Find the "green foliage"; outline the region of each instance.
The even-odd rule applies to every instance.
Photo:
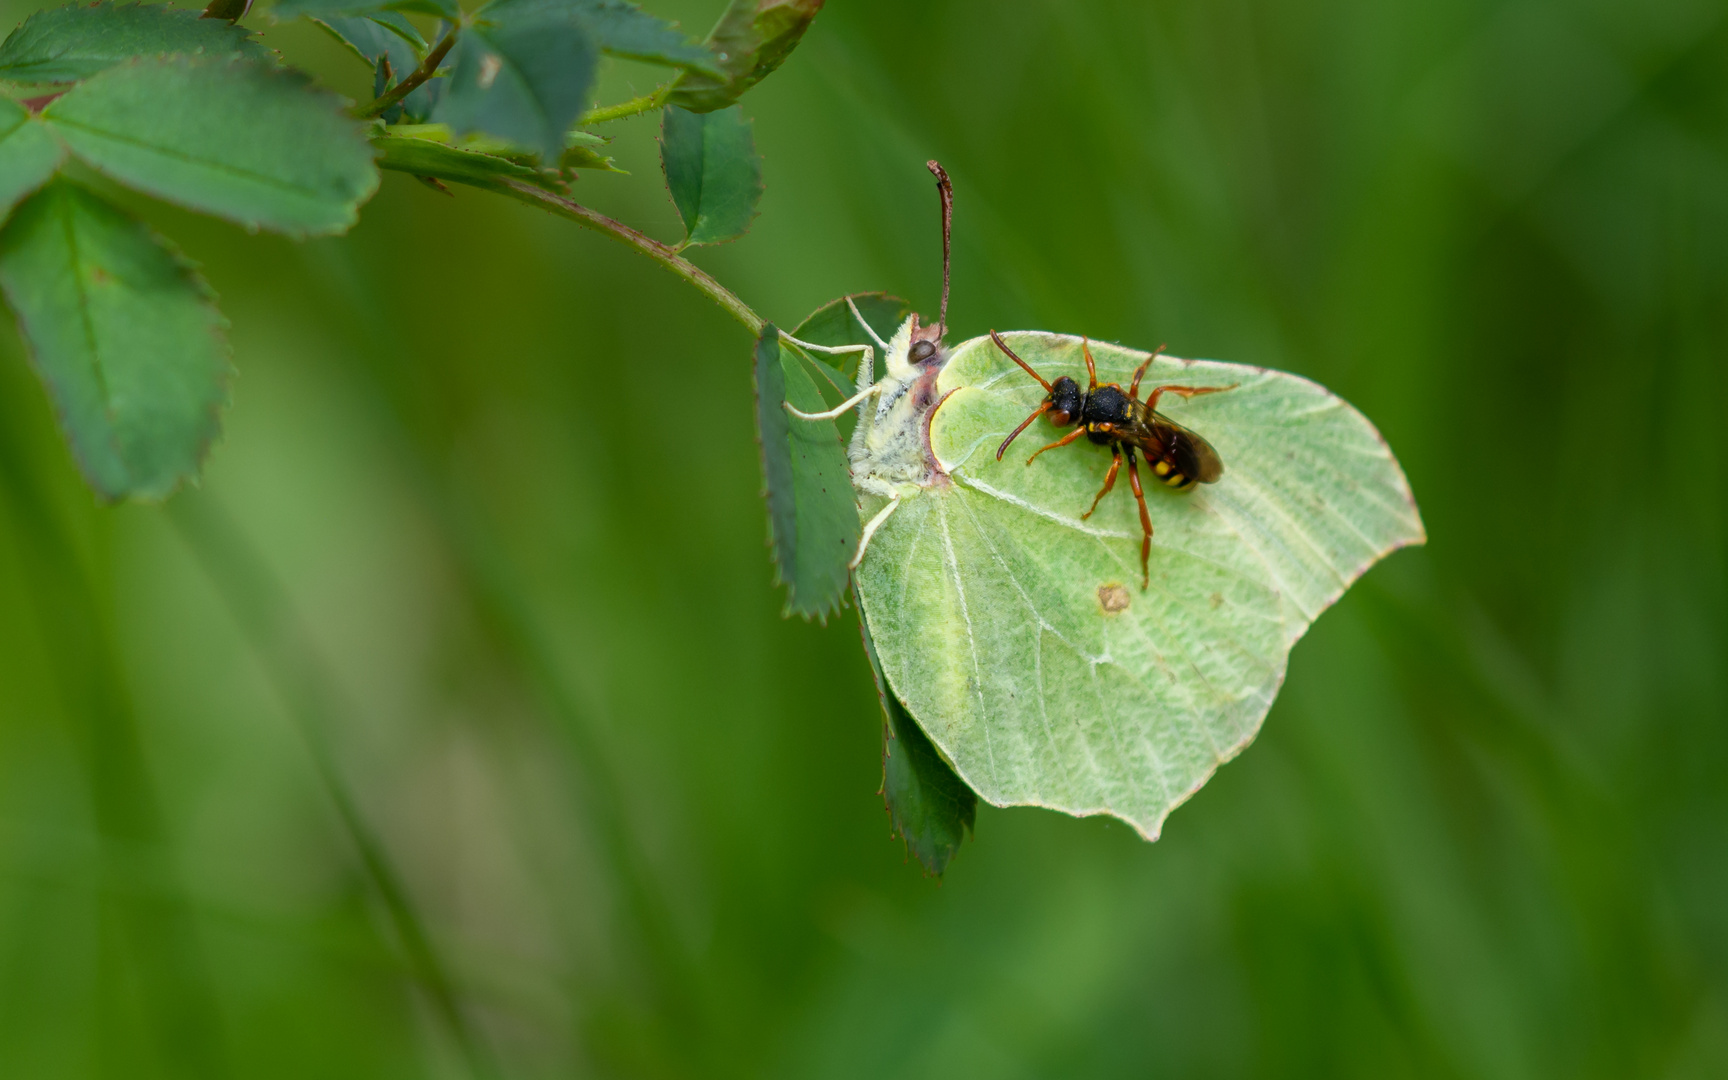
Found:
[[[527,0],[502,0],[483,9],[455,46],[448,87],[433,116],[459,133],[480,132],[507,140],[553,161],[564,148],[566,132],[587,107],[598,59],[597,42],[570,8]]]
[[[1265,369],[1159,357],[1147,372],[1144,389],[1166,383],[1235,388],[1185,402],[1167,395],[1158,408],[1213,443],[1226,465],[1222,479],[1185,495],[1170,492],[1145,472],[1154,527],[1150,588],[1141,590],[1139,519],[1125,481],[1083,520],[1110,456],[1087,442],[1043,455],[1032,465],[1018,444],[998,462],[996,448],[1045,395],[988,337],[956,347],[936,389],[949,397],[930,421],[930,448],[951,480],[909,493],[876,535],[857,577],[859,597],[890,684],[965,780],[988,802],[1117,816],[1154,840],[1166,815],[1252,740],[1285,677],[1288,652],[1316,617],[1381,556],[1425,538],[1404,474],[1372,425],[1340,399],[1305,379]],[[1080,338],[1019,332],[1006,337],[1011,348],[1050,381],[1063,374],[1087,381]],[[1146,354],[1099,342],[1092,345],[1100,382],[1129,383]]]
[[[742,237],[755,216],[763,190],[760,159],[755,150],[750,124],[738,107],[699,115],[670,105],[664,111],[662,130],[662,162],[667,185],[686,228],[686,244],[717,244]]]
[[[712,76],[723,75],[721,66],[714,54],[702,44],[692,42],[672,24],[647,13],[637,5],[623,0],[539,0],[549,5],[562,4],[574,10],[599,41],[603,50],[611,55],[686,69]]]
[[[824,0],[732,0],[709,36],[707,44],[718,58],[723,74],[719,77],[693,72],[681,78],[672,97],[672,104],[694,112],[709,112],[727,107],[772,72],[788,57],[822,7]]]
[[[4,220],[18,202],[46,182],[58,168],[64,150],[41,123],[34,120],[24,108],[0,95],[0,222]]]
[[[49,104],[42,117],[76,155],[122,183],[192,209],[214,214],[251,228],[262,228],[297,236],[344,232],[357,218],[358,208],[376,189],[378,180],[369,145],[357,124],[344,113],[337,96],[312,90],[301,76],[245,63],[169,59],[135,61],[103,72]]]
[[[384,11],[357,17],[333,16],[311,19],[314,23],[327,31],[346,46],[369,67],[375,66],[381,57],[387,59],[397,79],[412,71],[426,54],[429,45],[417,29],[402,15],[393,11]]]
[[[883,766],[882,795],[895,832],[905,841],[909,853],[931,874],[940,877],[975,823],[977,798],[943,758],[890,687],[884,675],[866,621],[860,619],[860,631],[883,713]]]
[[[249,31],[221,20],[201,18],[197,12],[156,5],[99,3],[78,3],[36,12],[0,43],[0,80],[24,83],[61,83],[79,81],[134,57],[167,54],[199,54],[214,58],[242,57],[266,62],[274,55],[250,37]]]
[[[373,146],[379,153],[378,165],[383,168],[449,181],[486,186],[508,179],[523,181],[554,191],[564,190],[565,186],[558,176],[531,163],[447,143],[449,129],[441,125],[417,125],[389,129],[373,138]]]
[[[755,347],[756,410],[776,580],[787,587],[786,612],[823,619],[838,607],[848,582],[847,564],[858,544],[859,525],[845,452],[833,421],[798,420],[783,410],[785,402],[809,413],[825,409],[821,392],[802,351],[785,343],[778,330],[768,323]]]
[[[88,482],[103,498],[164,497],[193,475],[218,429],[218,412],[226,398],[229,353],[222,318],[207,287],[186,260],[141,224],[80,186],[57,181],[24,203],[0,235],[0,282]]]
[[[302,16],[325,20],[333,17],[362,16],[387,11],[411,12],[435,16],[453,21],[462,18],[457,0],[278,0],[272,10],[272,16],[280,21]]]
[[[625,174],[625,170],[619,169],[612,158],[600,152],[611,140],[585,131],[573,130],[566,134],[566,147],[559,160],[560,167],[567,171],[579,169]]]

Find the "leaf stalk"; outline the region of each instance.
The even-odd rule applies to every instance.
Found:
[[[378,116],[403,99],[433,76],[455,43],[460,27],[453,24],[442,39],[436,44],[417,68],[394,86],[378,97],[358,115],[364,119]]]
[[[764,320],[739,298],[704,271],[679,255],[676,249],[566,197],[518,180],[505,179],[485,187],[523,202],[539,206],[595,231],[603,233],[649,257],[705,294],[747,329],[754,336],[760,335]]]
[[[664,106],[672,93],[675,83],[667,82],[649,93],[614,105],[593,109],[581,116],[577,122],[580,127],[623,119],[649,112]]]

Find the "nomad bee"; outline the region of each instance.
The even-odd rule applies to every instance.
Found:
[[[1113,383],[1099,385],[1088,341],[1081,340],[1090,383],[1084,391],[1067,375],[1049,383],[1011,350],[993,329],[990,337],[1002,351],[1047,390],[1047,397],[1004,441],[995,454],[999,462],[1009,445],[1037,418],[1045,415],[1056,428],[1076,425],[1075,430],[1038,450],[1027,461],[1028,466],[1043,451],[1069,444],[1084,435],[1095,444],[1111,446],[1113,460],[1093,504],[1081,519],[1089,518],[1103,497],[1111,491],[1125,457],[1128,465],[1132,490],[1138,505],[1143,534],[1141,553],[1144,590],[1149,584],[1148,564],[1153,528],[1144,497],[1136,456],[1143,455],[1159,480],[1175,491],[1188,492],[1201,483],[1214,483],[1222,477],[1224,467],[1217,453],[1204,438],[1155,411],[1159,398],[1166,392],[1187,398],[1234,388],[1163,385],[1154,388],[1143,403],[1138,399],[1139,382],[1157,354],[1152,354],[1136,369],[1128,392]]]

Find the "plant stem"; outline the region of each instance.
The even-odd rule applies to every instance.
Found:
[[[452,25],[450,29],[428,54],[420,65],[405,78],[377,98],[359,114],[363,118],[378,116],[404,98],[434,75],[455,42],[460,27]]]
[[[675,249],[619,222],[584,206],[568,198],[521,181],[505,179],[494,183],[478,185],[524,202],[540,206],[586,227],[610,236],[644,254],[706,294],[737,320],[755,337],[761,334],[764,320],[739,298],[703,270],[678,255]]]
[[[615,105],[593,109],[579,118],[576,124],[585,126],[623,119],[659,108],[665,104],[675,86],[674,82],[667,82],[649,93]]]

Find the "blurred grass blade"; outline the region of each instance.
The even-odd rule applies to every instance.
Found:
[[[975,824],[977,797],[939,753],[887,683],[865,619],[858,620],[863,644],[883,711],[883,776],[881,793],[895,832],[905,841],[908,850],[930,874],[940,877]]]
[[[168,54],[199,54],[212,58],[242,57],[272,63],[275,55],[253,39],[247,30],[217,18],[203,18],[196,12],[152,4],[115,4],[104,2],[53,8],[33,14],[0,44],[0,80],[22,83],[61,83],[81,80],[132,58]]]
[[[4,222],[18,202],[48,181],[60,164],[64,151],[59,142],[21,106],[0,94],[0,223]]]
[[[215,588],[287,704],[324,788],[392,925],[410,971],[431,1000],[433,1008],[477,1080],[489,1080],[500,1075],[490,1049],[467,1019],[447,968],[381,840],[368,825],[330,749],[328,733],[337,723],[339,712],[334,679],[323,666],[284,589],[238,527],[208,496],[188,494],[169,505],[169,518]]]
[[[111,1060],[126,1060],[125,1074],[213,1080],[230,1075],[224,1060],[222,1016],[199,934],[174,859],[108,615],[112,597],[100,597],[78,554],[79,545],[30,467],[25,450],[8,423],[0,434],[0,512],[11,519],[4,534],[14,543],[35,612],[39,636],[54,677],[84,772],[84,786],[101,844],[95,906],[101,933],[95,965],[103,1004],[93,1036]],[[77,956],[55,956],[55,967],[78,966]],[[144,1021],[142,1033],[133,1030],[136,1016]],[[8,1075],[42,1075],[8,1068]],[[52,981],[35,991],[53,992]]]
[[[598,60],[598,44],[573,12],[531,0],[505,0],[484,7],[478,21],[463,33],[454,49],[448,86],[433,116],[459,134],[482,132],[539,153],[545,162],[555,162],[565,147],[565,134],[588,106]]]
[[[242,225],[299,236],[345,232],[357,219],[359,206],[375,192],[379,178],[361,126],[345,113],[340,97],[312,87],[302,76],[245,63],[158,59],[113,68],[74,88],[44,109],[43,117],[76,155],[122,183],[186,207],[223,217]]]
[[[777,582],[787,586],[786,612],[823,618],[838,607],[848,582],[847,563],[856,549],[860,528],[844,449],[833,421],[808,421],[794,418],[782,407],[786,401],[807,412],[827,408],[801,353],[783,344],[778,330],[769,323],[755,346],[757,416]]]
[[[664,111],[661,142],[662,162],[667,184],[686,229],[686,244],[717,244],[743,236],[755,216],[763,190],[760,159],[755,150],[750,124],[739,107],[700,115],[669,105]]]
[[[219,427],[219,411],[226,400],[229,358],[224,321],[207,286],[182,257],[143,225],[81,187],[60,180],[41,191],[20,208],[0,236],[0,282],[88,483],[104,498],[164,497],[196,472]]]
[[[725,73],[719,77],[691,71],[680,78],[671,100],[674,104],[694,112],[710,112],[733,104],[740,96],[772,72],[788,57],[823,6],[823,0],[732,0],[706,41]]]

